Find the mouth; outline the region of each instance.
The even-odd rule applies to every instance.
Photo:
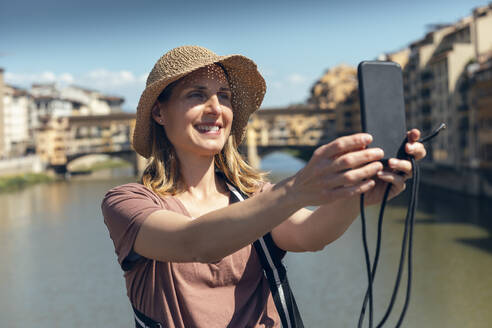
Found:
[[[201,124],[193,126],[195,129],[202,134],[214,135],[218,135],[222,129],[222,126],[219,124]]]

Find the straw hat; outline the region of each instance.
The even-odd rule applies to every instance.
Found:
[[[151,156],[152,144],[151,126],[152,122],[151,110],[157,98],[166,86],[184,76],[200,68],[216,63],[221,63],[227,72],[230,87],[232,95],[233,119],[231,131],[238,145],[243,141],[249,116],[259,108],[266,91],[266,84],[253,61],[241,55],[234,55],[220,56],[205,48],[197,46],[182,46],[171,50],[162,56],[156,63],[149,75],[146,83],[146,87],[140,98],[137,110],[136,121],[133,138],[133,146],[137,153],[147,158]]]

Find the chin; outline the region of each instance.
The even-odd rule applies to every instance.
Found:
[[[202,156],[213,156],[220,153],[222,151],[223,147],[223,144],[222,147],[198,147],[196,153]]]

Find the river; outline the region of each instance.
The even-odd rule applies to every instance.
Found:
[[[126,170],[118,169],[113,176],[103,175],[90,178],[35,186],[16,192],[0,194],[0,327],[129,327],[133,325],[130,305],[127,300],[122,272],[117,264],[113,246],[101,216],[100,203],[105,192],[113,186],[136,180],[128,175]],[[492,320],[492,202],[458,195],[423,187],[420,194],[415,226],[413,280],[410,305],[403,327],[491,327]],[[367,282],[360,232],[360,221],[356,220],[343,236],[320,252],[303,254],[287,254],[286,261],[290,281],[306,327],[356,327],[363,296]],[[375,322],[380,319],[387,305],[394,283],[401,244],[407,197],[406,193],[388,204],[383,231],[383,248],[374,287],[375,301]],[[273,154],[262,161],[262,168],[272,171],[272,180],[276,181],[302,167],[303,163],[282,154]],[[378,208],[368,208],[367,213],[370,248],[374,250]],[[405,282],[403,280],[398,301],[387,326],[393,327],[403,303]]]

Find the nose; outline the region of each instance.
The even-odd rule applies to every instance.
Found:
[[[208,113],[216,115],[220,115],[222,111],[221,105],[217,96],[218,95],[212,95],[208,100],[206,105],[207,111]]]

